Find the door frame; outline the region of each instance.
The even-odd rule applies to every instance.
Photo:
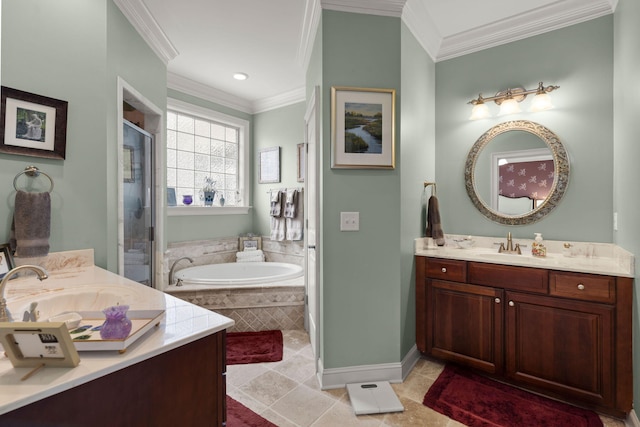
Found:
[[[162,289],[163,254],[161,249],[165,246],[164,235],[165,222],[163,213],[165,209],[164,185],[165,181],[164,160],[165,155],[163,134],[164,110],[156,106],[122,78],[118,75],[117,82],[117,180],[118,204],[118,274],[124,275],[124,211],[123,196],[124,192],[123,179],[123,150],[124,116],[123,101],[128,103],[144,114],[145,121],[143,129],[153,136],[154,151],[152,170],[154,185],[154,197],[155,235],[153,247],[153,269],[151,277],[151,286],[157,289]]]
[[[314,346],[316,353],[314,356],[315,372],[319,372],[319,365],[321,350],[321,327],[322,321],[321,306],[321,294],[320,255],[321,251],[320,232],[320,172],[320,151],[321,141],[320,116],[321,112],[320,105],[320,90],[319,86],[315,86],[308,103],[304,118],[305,122],[305,187],[307,187],[305,191],[305,225],[305,279],[306,293],[308,291],[309,275],[314,273],[316,294],[314,299],[316,316],[315,323],[315,341]],[[309,249],[308,244],[308,221],[309,205],[308,201],[310,197],[315,197],[315,215],[316,221],[315,228],[316,232],[315,251],[316,258],[315,267],[315,271],[310,272],[308,266]],[[310,156],[308,152],[309,145],[307,129],[309,121],[313,117],[315,124],[315,153],[312,157],[315,161],[315,188],[309,188],[308,184],[309,182],[308,174],[310,169],[308,166]],[[305,294],[305,325],[309,325],[309,319],[308,298]]]

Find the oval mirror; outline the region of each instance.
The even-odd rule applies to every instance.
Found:
[[[566,191],[569,177],[569,163],[567,153],[557,135],[544,126],[534,122],[522,120],[500,123],[487,131],[475,142],[468,155],[465,166],[465,184],[468,195],[476,208],[488,218],[496,222],[509,225],[525,225],[538,221],[555,208]]]

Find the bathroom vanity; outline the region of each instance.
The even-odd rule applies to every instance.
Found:
[[[490,247],[467,250],[448,247],[427,249],[420,238],[416,245],[416,340],[419,351],[425,355],[467,366],[518,386],[619,417],[625,417],[632,407],[632,326],[633,256],[612,245],[598,247],[606,256],[575,257],[570,258],[555,254],[547,259],[534,258],[528,255],[503,255]],[[590,246],[591,253],[598,252]]]
[[[225,347],[226,329],[233,326],[233,320],[124,278],[92,265],[81,266],[49,271],[49,279],[39,282],[34,277],[12,280],[7,289],[9,308],[18,301],[41,301],[41,305],[51,296],[61,291],[80,294],[88,289],[103,286],[106,293],[112,294],[128,288],[125,300],[134,309],[163,309],[165,314],[158,324],[121,353],[117,351],[80,351],[80,365],[74,368],[45,367],[25,380],[20,380],[32,369],[28,368],[14,368],[6,356],[0,358],[0,425],[33,426],[144,426],[172,426],[179,425],[202,426],[223,426],[226,418]],[[102,297],[98,291],[96,298]]]

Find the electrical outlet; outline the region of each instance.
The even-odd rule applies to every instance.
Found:
[[[340,231],[359,231],[359,212],[340,212]]]
[[[618,231],[618,214],[619,213],[615,212],[613,214],[613,229],[614,231]]]

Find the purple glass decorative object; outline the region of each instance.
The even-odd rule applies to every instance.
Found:
[[[194,202],[193,201],[192,195],[183,195],[183,204],[186,205],[190,205]]]
[[[123,339],[128,337],[132,328],[132,324],[131,320],[127,318],[128,305],[119,305],[105,308],[102,313],[107,317],[100,330],[100,337],[105,340],[112,339]]]

